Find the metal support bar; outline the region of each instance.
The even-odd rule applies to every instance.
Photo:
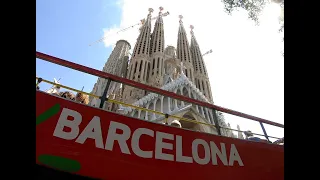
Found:
[[[101,101],[99,107],[99,108],[103,108],[103,106],[106,100],[107,100],[107,96],[106,98],[108,92],[111,81],[110,79],[106,79],[107,81],[107,83],[103,93],[101,97],[100,96]]]
[[[39,77],[38,79],[38,83],[41,83],[43,79]]]
[[[43,79],[42,78],[38,78],[37,82],[36,87],[38,90],[40,89],[38,85],[42,82]]]
[[[221,130],[218,122],[218,118],[216,112],[216,110],[214,109],[212,109],[213,115],[213,119],[215,124],[216,130],[217,128],[218,135],[221,135]]]
[[[263,131],[264,135],[269,142],[270,142],[270,141],[267,134],[265,129],[263,123],[259,122]]]
[[[168,125],[168,120],[169,114],[165,114],[165,124]]]

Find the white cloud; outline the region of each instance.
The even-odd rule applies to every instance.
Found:
[[[122,16],[120,25],[105,29],[104,32],[107,37],[104,41],[105,46],[112,46],[118,39],[125,39],[129,41],[133,50],[133,47],[139,32],[137,26],[117,35],[117,31],[135,24],[147,16],[149,7],[154,8],[153,17],[159,13],[158,7],[164,7],[164,12],[169,11],[170,15],[163,18],[164,20],[165,37],[166,45],[176,45],[179,21],[178,15],[184,15],[183,23],[188,32],[190,23],[195,27],[194,32],[203,54],[210,49],[214,50],[211,54],[204,56],[205,61],[209,74],[215,104],[225,107],[280,123],[284,123],[284,59],[281,54],[284,45],[282,41],[283,34],[278,33],[279,26],[278,19],[281,10],[277,6],[269,5],[264,11],[261,17],[261,22],[260,26],[255,26],[254,22],[248,19],[247,12],[243,11],[235,11],[232,16],[227,15],[224,11],[222,2],[209,0],[186,1],[182,0],[164,0],[160,1],[150,0],[123,0],[118,3],[122,8]],[[238,123],[242,130],[250,130],[258,133],[262,133],[259,123],[226,115],[226,119],[234,129]],[[283,129],[266,126],[269,135],[279,136],[283,136]]]

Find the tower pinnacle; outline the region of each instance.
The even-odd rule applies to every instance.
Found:
[[[149,65],[150,42],[151,30],[151,14],[153,11],[152,7],[148,9],[149,12],[146,20],[141,29],[139,36],[135,45],[134,48],[128,68],[127,79],[133,80],[137,82],[146,83],[148,75],[147,77],[148,72],[147,72]],[[124,86],[123,97],[127,99],[129,103],[130,102],[133,102],[138,99],[144,96],[145,93],[144,90],[138,89],[136,89],[130,86]]]
[[[192,41],[191,39],[191,44],[194,43],[196,44],[194,45],[198,45],[196,39],[195,38],[194,31],[193,33],[194,26],[192,25],[190,25],[190,30],[191,28],[190,32],[191,36]]]
[[[179,20],[180,18],[179,22],[180,24],[184,22],[182,22],[183,16],[181,15],[179,15]]]
[[[149,85],[160,88],[161,87],[164,74],[164,66],[163,68],[164,60],[164,29],[163,24],[162,13],[163,7],[159,6],[159,14],[156,20],[153,31],[151,36],[150,45],[150,70],[147,78],[148,82]]]
[[[161,5],[159,8],[160,12],[159,10],[159,15],[162,14],[163,7]]]
[[[163,23],[162,16],[162,10],[164,9],[161,5],[159,8],[159,14],[156,19],[157,19],[156,22],[157,23]],[[168,12],[167,11],[167,13],[168,13]]]
[[[192,36],[194,35],[193,28],[194,30],[194,26],[192,25],[190,25],[190,30],[191,28],[190,32]]]
[[[191,41],[190,47],[191,55],[193,60],[193,64],[195,76],[195,84],[198,89],[211,101],[212,101],[212,97],[211,88],[208,76],[207,71],[205,64],[203,60],[203,57],[193,31],[194,27],[193,25],[190,25]]]
[[[183,17],[182,15],[179,15],[179,25],[177,45],[177,57],[180,61],[184,63],[186,67],[184,75],[185,74],[193,83],[194,81],[194,71],[193,67],[191,54],[188,41],[187,38],[186,32],[184,28],[183,23],[182,21]]]
[[[148,11],[149,11],[149,15],[151,15],[151,14],[154,10],[151,8],[149,8]]]

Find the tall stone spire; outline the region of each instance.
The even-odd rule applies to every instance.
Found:
[[[151,8],[149,8],[149,13],[146,20],[143,25],[142,27],[136,43],[133,52],[132,57],[134,57],[138,55],[148,55],[149,53],[150,40],[151,26],[151,14],[153,11],[153,9]]]
[[[125,40],[120,40],[118,41],[117,41],[116,45],[109,57],[103,69],[103,71],[111,74],[116,75],[120,77],[125,77],[127,72],[127,68],[129,55],[129,51],[131,48],[130,43]]]
[[[146,20],[141,29],[139,36],[135,45],[131,59],[128,68],[127,79],[133,80],[145,84],[147,81],[148,74],[148,70],[150,66],[149,61],[150,47],[151,25],[151,14],[153,11],[153,9],[149,7],[149,13]],[[129,103],[130,102],[133,102],[142,97],[146,94],[143,90],[134,88],[130,86],[125,86],[124,88],[123,97],[127,99]]]
[[[156,20],[153,32],[151,36],[150,53],[150,55],[154,54],[158,52],[164,53],[164,33],[162,13],[163,7],[159,7],[160,11],[159,10],[159,14]]]
[[[125,77],[127,72],[127,68],[129,57],[129,51],[131,47],[129,43],[130,42],[128,42],[124,40],[119,40],[110,55],[102,71],[105,72],[121,77]],[[107,96],[108,97],[112,96],[112,99],[116,99],[120,97],[121,97],[123,89],[121,88],[121,84],[114,81],[110,83],[109,90]],[[101,96],[104,91],[105,88],[107,83],[107,80],[99,77],[92,90],[91,93],[97,95],[97,96]],[[89,98],[90,104],[91,105],[97,107],[99,107],[100,103],[100,99],[92,98],[93,97]],[[107,106],[103,108],[109,110]],[[108,107],[111,108],[113,107]]]
[[[192,61],[191,53],[189,48],[189,44],[187,38],[186,32],[184,28],[182,20],[183,16],[181,15],[178,17],[180,18],[179,23],[180,23],[179,28],[178,34],[177,49],[177,58],[180,59],[181,63],[182,61],[186,67],[185,71],[185,75],[193,82],[194,82],[194,71]]]
[[[163,7],[158,8],[160,9],[159,14],[156,20],[153,32],[151,36],[150,49],[150,69],[147,83],[152,86],[154,86],[160,88],[163,84],[164,68],[164,29],[163,24],[162,13]]]
[[[190,48],[191,54],[193,61],[194,72],[195,84],[198,89],[212,102],[212,95],[210,83],[208,76],[207,70],[204,62],[203,59],[202,52],[201,54],[200,48],[196,39],[193,31],[194,27],[192,25],[190,26],[191,30],[191,43]]]

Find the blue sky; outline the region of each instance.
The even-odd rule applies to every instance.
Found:
[[[102,69],[108,57],[112,50],[111,47],[106,48],[103,43],[97,44],[94,46],[89,46],[90,43],[103,37],[103,28],[115,26],[120,23],[121,13],[120,5],[117,5],[117,1],[105,0],[97,0],[93,1],[83,0],[36,0],[36,50],[48,54],[100,70]],[[90,92],[98,77],[89,75],[44,61],[36,59],[36,75],[51,81],[55,78],[61,78],[61,83],[80,90],[84,86],[84,91]],[[44,90],[52,86],[44,83],[39,87]]]

